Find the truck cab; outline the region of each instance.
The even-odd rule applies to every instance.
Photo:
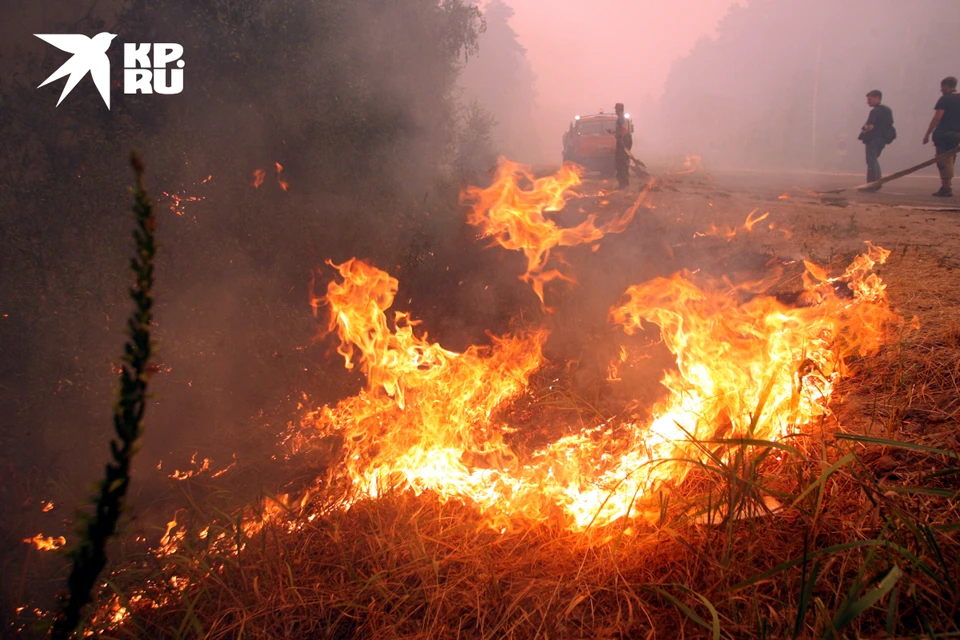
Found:
[[[589,115],[576,115],[569,128],[563,136],[563,162],[575,162],[589,170],[610,174],[615,171],[615,158],[616,138],[614,133],[617,117],[615,113],[605,114],[601,109],[600,113]],[[629,114],[625,114],[631,134],[634,130],[634,126]]]

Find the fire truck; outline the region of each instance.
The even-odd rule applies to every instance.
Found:
[[[588,115],[576,115],[569,128],[563,136],[563,162],[574,162],[590,170],[599,171],[607,176],[615,172],[615,156],[616,138],[614,133],[617,117],[615,113],[606,114],[601,110],[598,114]],[[631,133],[635,130],[629,114],[625,114]]]

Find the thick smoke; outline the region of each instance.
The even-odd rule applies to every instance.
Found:
[[[952,0],[920,0],[912,2],[852,0],[844,2],[785,0],[753,0],[744,7],[734,6],[719,26],[717,38],[703,39],[691,53],[674,66],[661,101],[655,136],[658,149],[665,152],[699,154],[714,166],[863,172],[863,145],[856,139],[869,110],[864,95],[875,88],[883,92],[883,102],[893,109],[899,138],[884,152],[881,161],[885,167],[905,168],[930,156],[931,150],[920,143],[932,115],[942,77],[959,74],[953,41],[960,23],[960,13]]]
[[[133,504],[145,527],[154,524],[151,512],[169,518],[169,472],[186,466],[195,450],[222,469],[238,454],[248,481],[277,472],[273,444],[300,404],[334,401],[358,386],[357,375],[343,372],[309,307],[312,281],[321,294],[333,272],[323,261],[362,257],[397,275],[403,284],[397,304],[427,318],[431,334],[457,348],[485,338],[483,329],[505,330],[512,295],[526,293],[511,276],[496,299],[472,298],[459,283],[486,272],[495,256],[474,242],[457,208],[457,160],[490,153],[489,148],[464,149],[466,110],[455,86],[465,61],[475,55],[483,21],[476,7],[458,0],[406,0],[391,3],[290,0],[197,3],[169,0],[158,2],[118,2],[78,12],[55,2],[11,8],[4,21],[5,46],[0,57],[0,400],[0,478],[5,493],[0,510],[4,574],[20,573],[25,535],[58,534],[106,462],[125,319],[131,308],[127,262],[132,248],[129,150],[140,150],[159,221],[156,326],[159,371],[152,380],[144,446],[136,462]],[[62,82],[36,89],[69,56],[33,38],[32,33],[118,33],[117,42],[177,42],[184,46],[185,91],[178,96],[122,95],[122,47],[111,47],[113,94],[109,112],[87,78],[55,109]],[[5,581],[3,599],[24,603],[31,587]],[[56,510],[41,515],[40,499],[54,499]],[[262,185],[253,187],[255,170],[264,171]],[[47,581],[38,591],[51,595]]]

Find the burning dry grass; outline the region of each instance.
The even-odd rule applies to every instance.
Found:
[[[424,477],[410,476],[396,488],[365,474],[369,460],[397,463],[384,455],[392,422],[430,417],[454,418],[465,409],[423,401],[424,394],[448,388],[459,367],[492,366],[465,381],[469,396],[485,399],[503,366],[493,349],[453,353],[413,333],[414,323],[403,313],[391,329],[383,318],[397,284],[386,273],[353,262],[338,267],[345,284],[327,299],[335,308],[330,327],[340,332],[342,356],[363,366],[370,387],[344,406],[356,415],[321,418],[331,466],[346,449],[365,490],[352,494],[348,510],[324,482],[231,515],[197,509],[169,528],[162,550],[134,558],[113,576],[91,625],[113,637],[306,638],[750,638],[960,635],[960,516],[957,503],[960,469],[956,429],[960,340],[953,317],[909,297],[918,277],[896,252],[883,277],[900,313],[920,315],[920,330],[902,329],[895,342],[883,347],[858,323],[840,359],[777,365],[800,388],[807,372],[836,391],[830,404],[794,417],[800,399],[778,396],[759,381],[732,400],[750,405],[696,413],[711,424],[685,424],[689,439],[671,462],[677,472],[644,497],[643,517],[615,517],[573,528],[562,516],[503,520],[494,528],[484,502],[448,499]],[[507,374],[513,406],[530,423],[563,424],[571,407],[584,408],[584,402],[557,384],[556,371],[523,366]],[[475,426],[463,434],[430,434],[416,443],[463,450],[491,441],[497,449],[517,445],[510,437],[490,437],[495,394],[465,420]],[[782,321],[793,311],[771,298],[724,298],[724,318],[702,317],[746,344],[747,333],[731,319],[758,306]],[[801,313],[791,322],[836,322],[844,313],[862,320],[849,298],[835,299],[825,272],[810,264],[806,271],[828,313]],[[352,274],[368,279],[356,317],[335,306]],[[766,409],[788,407],[776,416],[803,419],[803,429],[757,426]],[[637,418],[595,410],[589,424],[602,423],[615,433]],[[501,459],[480,478],[504,477],[516,463]],[[458,454],[444,463],[457,472],[465,462]],[[523,353],[540,360],[540,341]],[[389,408],[372,410],[374,403],[390,399]],[[879,307],[866,305],[871,315],[884,316]],[[923,287],[948,287],[925,279]],[[409,423],[401,442],[410,443]],[[369,423],[372,433],[355,431]]]
[[[955,631],[958,514],[954,497],[957,460],[946,453],[910,448],[871,448],[846,440],[800,438],[782,447],[733,447],[730,462],[713,461],[692,472],[683,488],[662,499],[660,517],[649,526],[612,526],[580,535],[547,523],[503,534],[491,530],[475,510],[452,501],[442,505],[434,496],[394,492],[305,523],[293,512],[294,532],[281,517],[249,537],[226,522],[219,526],[242,546],[239,554],[215,552],[197,537],[163,561],[145,555],[143,569],[128,569],[115,581],[120,593],[135,594],[136,602],[119,601],[135,613],[116,634],[121,637],[367,638],[371,637],[452,638],[802,637],[829,636],[833,624],[844,633],[869,636]],[[775,496],[784,507],[773,516],[723,518],[758,495]],[[167,602],[158,608],[137,606],[146,602]],[[896,460],[896,473],[892,475],[887,456]]]

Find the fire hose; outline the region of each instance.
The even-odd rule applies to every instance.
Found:
[[[834,190],[817,192],[821,194],[837,194],[845,191],[875,188],[889,182],[913,173],[949,157],[960,152],[960,145],[953,149],[940,154],[933,158],[917,165],[878,180],[853,187],[848,187]]]

